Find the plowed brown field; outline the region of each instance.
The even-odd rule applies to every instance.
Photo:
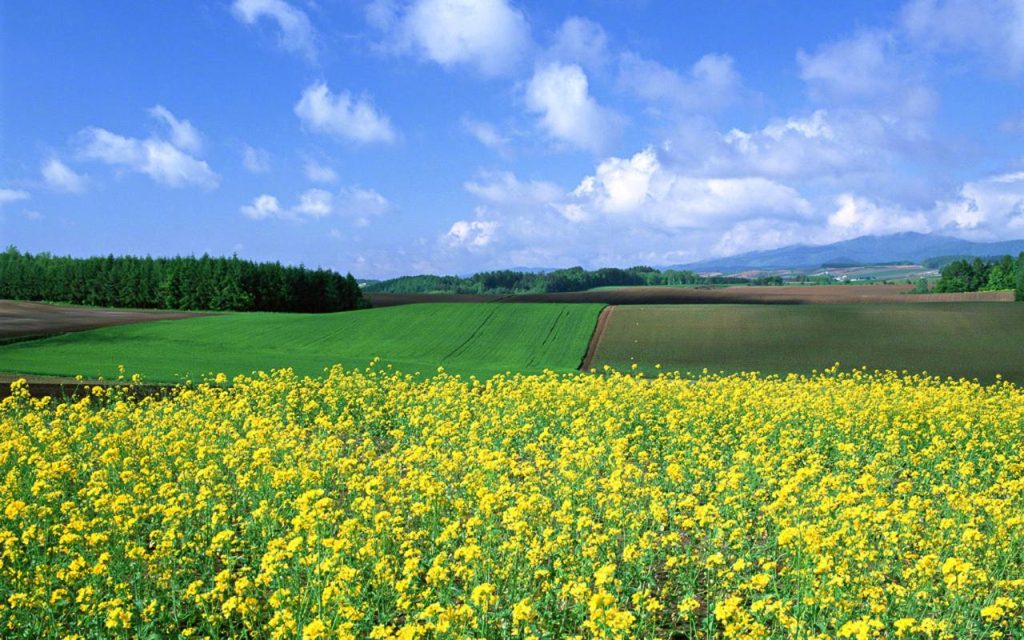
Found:
[[[109,326],[160,320],[182,319],[202,315],[198,313],[155,310],[122,310],[56,305],[34,302],[0,300],[0,341],[15,338],[24,338],[87,330]]]

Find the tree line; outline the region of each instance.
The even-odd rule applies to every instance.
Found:
[[[60,302],[93,306],[193,310],[319,312],[341,311],[367,306],[357,283],[351,274],[343,276],[333,271],[250,261],[232,257],[193,256],[166,258],[115,256],[80,258],[54,256],[48,253],[29,254],[10,247],[0,255],[0,299]]]
[[[605,268],[589,271],[579,266],[547,272],[526,272],[503,270],[478,273],[467,277],[430,275],[406,276],[367,285],[365,290],[374,292],[403,293],[496,294],[543,293],[580,291],[607,286],[745,284],[751,282],[745,278],[722,276],[703,276],[691,271],[669,269],[662,271],[646,266],[638,266],[627,268]]]
[[[1014,290],[1016,300],[1024,300],[1024,251],[1015,259],[1008,255],[997,258],[987,259],[976,258],[954,260],[941,269],[940,277],[933,290],[940,293],[948,293],[982,291]]]

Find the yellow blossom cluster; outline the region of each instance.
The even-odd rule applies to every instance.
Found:
[[[372,367],[351,372],[334,367],[318,378],[297,378],[289,369],[179,389],[167,397],[135,398],[123,390],[103,390],[69,402],[31,398],[20,382],[0,405],[0,637],[9,638],[417,638],[1024,638],[1024,391],[1007,382],[994,385],[896,374],[830,370],[810,377],[635,375],[507,375],[483,381],[440,373],[424,380]]]

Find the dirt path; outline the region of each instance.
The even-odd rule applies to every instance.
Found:
[[[596,356],[599,346],[605,332],[607,325],[615,307],[610,305],[602,309],[600,313],[593,333],[588,344],[587,350],[579,368],[582,371],[588,371],[592,368],[593,361]]]

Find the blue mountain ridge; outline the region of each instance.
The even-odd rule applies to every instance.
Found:
[[[757,251],[685,264],[673,265],[669,268],[706,272],[734,272],[752,270],[793,269],[814,269],[826,264],[873,264],[899,262],[919,263],[925,259],[946,256],[969,256],[986,257],[1008,255],[1015,256],[1024,251],[1024,239],[990,242],[976,242],[940,235],[905,232],[889,235],[865,236],[825,245],[792,245],[771,250]]]

